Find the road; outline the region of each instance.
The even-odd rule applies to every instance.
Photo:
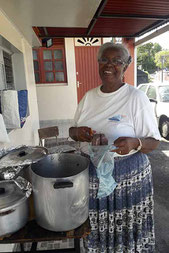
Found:
[[[167,141],[163,139],[160,143],[158,149],[148,154],[148,156],[151,162],[152,166],[153,175],[154,189],[155,212],[155,222],[156,244],[156,253],[168,253],[169,251],[169,141]]]

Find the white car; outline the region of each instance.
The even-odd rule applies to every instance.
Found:
[[[155,115],[157,119],[159,129],[162,136],[163,137],[168,140],[169,140],[169,82],[159,83],[161,82],[157,83],[148,83],[140,84],[137,88],[145,92],[149,99],[154,109]]]

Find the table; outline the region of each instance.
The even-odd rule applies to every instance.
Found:
[[[69,239],[73,238],[74,240],[74,248],[68,249],[62,249],[48,250],[40,251],[40,253],[48,253],[53,251],[58,252],[74,252],[79,253],[80,251],[80,238],[84,238],[85,237],[90,233],[90,229],[89,220],[88,220],[79,227],[73,230],[66,232],[54,232],[44,229],[38,225],[34,219],[29,221],[28,222],[23,228],[11,235],[7,237],[1,238],[0,243],[0,244],[19,243],[20,243],[21,248],[21,252],[24,252],[24,243],[31,242],[32,242],[32,244],[30,252],[36,252],[37,248],[37,243],[40,242],[45,241],[49,241]]]

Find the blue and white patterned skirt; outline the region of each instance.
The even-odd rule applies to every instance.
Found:
[[[89,216],[91,228],[91,232],[86,241],[88,252],[97,253],[129,253],[133,252],[138,253],[150,253],[155,252],[154,218],[153,211],[154,204],[153,199],[153,190],[151,166],[149,162],[148,158],[145,154],[138,152],[136,154],[124,157],[115,158],[115,167],[113,173],[113,177],[118,184],[112,194],[107,197],[101,199],[97,199],[97,194],[99,182],[96,174],[96,170],[92,164],[90,164],[89,172],[90,176],[89,203]]]

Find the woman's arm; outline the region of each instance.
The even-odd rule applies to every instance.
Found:
[[[159,141],[155,139],[150,137],[144,138],[140,138],[140,141],[139,140],[138,138],[128,137],[120,137],[116,140],[115,140],[114,144],[117,148],[114,150],[112,151],[117,152],[117,153],[122,155],[127,154],[132,150],[137,150],[140,145],[141,144],[142,148],[141,146],[140,152],[145,153],[145,154],[150,152],[157,148]],[[141,143],[140,142],[141,141]]]
[[[142,138],[140,139],[142,144],[141,152],[146,154],[154,150],[158,147],[160,141],[150,137],[146,138]]]
[[[94,132],[91,128],[84,126],[80,127],[73,127],[69,128],[69,135],[72,139],[76,141],[87,142],[91,142],[93,137]]]

